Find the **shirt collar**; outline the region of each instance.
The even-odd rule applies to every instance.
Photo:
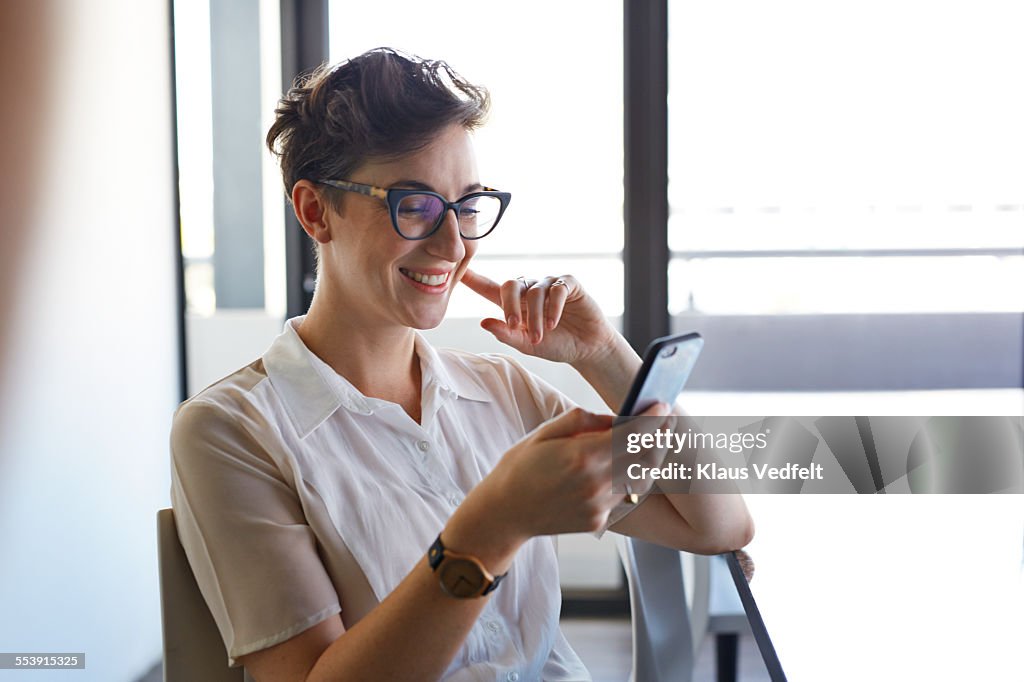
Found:
[[[416,353],[420,358],[421,381],[425,387],[436,386],[443,393],[447,393],[457,397],[487,403],[491,402],[491,396],[473,373],[463,363],[447,363],[428,341],[417,330],[416,335]]]
[[[371,415],[375,409],[392,403],[364,395],[305,346],[296,330],[306,316],[299,316],[286,320],[282,334],[277,337],[263,357],[269,380],[282,399],[286,410],[300,438],[304,438],[341,407],[358,414]],[[420,333],[416,331],[415,350],[420,359],[422,375],[423,396],[436,389],[443,398],[460,398],[490,403],[491,398],[482,384],[468,369],[460,364],[446,367],[443,359]]]

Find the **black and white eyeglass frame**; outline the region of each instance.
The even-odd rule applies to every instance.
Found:
[[[463,239],[472,240],[480,239],[491,233],[500,221],[511,200],[511,193],[499,191],[493,188],[485,187],[481,191],[472,192],[452,202],[436,192],[421,189],[385,188],[343,180],[333,180],[321,179],[314,182],[346,191],[349,191],[376,198],[385,202],[388,206],[393,228],[405,240],[420,240],[429,238],[440,228],[449,209],[455,211],[457,219],[463,204],[473,199],[484,196],[497,198],[500,202],[500,208],[494,222],[482,235],[468,235],[463,233],[460,221],[460,235]],[[410,237],[402,233],[399,227],[398,208],[402,199],[412,195],[425,195],[436,197],[444,207],[431,229],[421,236]]]

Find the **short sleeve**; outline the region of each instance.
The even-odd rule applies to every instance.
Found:
[[[307,522],[298,496],[268,452],[268,437],[258,438],[237,418],[216,403],[194,399],[177,410],[171,432],[171,499],[179,537],[202,593],[225,642],[229,666],[238,667],[237,658],[284,641],[341,611],[338,595],[318,553],[316,537]]]
[[[577,406],[575,402],[549,383],[526,369],[522,364],[511,356],[499,356],[509,368],[511,386],[523,416],[527,431],[531,431],[541,424]]]

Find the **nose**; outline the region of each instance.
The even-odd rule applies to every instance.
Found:
[[[433,235],[427,239],[428,247],[432,254],[454,263],[462,260],[466,254],[466,246],[460,233],[457,215],[454,209],[450,208],[446,210],[442,224]]]

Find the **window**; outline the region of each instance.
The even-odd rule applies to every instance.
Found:
[[[622,94],[621,8],[615,5],[599,6],[580,0],[552,3],[533,0],[503,7],[499,12],[462,0],[439,6],[404,0],[373,3],[330,3],[330,60],[332,64],[378,46],[389,46],[427,58],[444,59],[470,81],[486,86],[492,94],[492,111],[489,122],[476,133],[475,140],[483,182],[513,193],[513,201],[497,230],[483,241],[472,267],[500,282],[518,276],[574,273],[610,316],[622,314]],[[478,318],[495,313],[493,306],[461,286],[452,296],[449,318]]]
[[[272,120],[274,107],[281,93],[280,32],[277,2],[234,3],[221,0],[175,1],[174,7],[176,102],[182,249],[186,303],[187,391],[190,395],[261,354],[280,331],[285,312],[284,201],[279,170],[262,142]]]
[[[959,343],[967,343],[966,328],[980,326],[1001,337],[1001,348],[986,347],[985,354],[1006,359],[1004,382],[1020,385],[1008,357],[1020,353],[1019,333],[1007,336],[1024,310],[1024,103],[1016,92],[1024,50],[1013,30],[1024,18],[1020,6],[1004,3],[867,2],[841,6],[798,0],[767,4],[744,0],[708,3],[679,0],[669,3],[669,247],[669,306],[678,326],[709,324],[726,344],[749,316],[762,316],[767,338],[823,358],[824,336],[793,338],[814,329],[844,329],[850,340],[843,349],[855,357],[863,337],[888,334],[911,314],[921,335],[904,339],[928,356],[917,373],[901,366],[895,383],[929,386],[931,366],[950,362],[927,338],[959,331]],[[833,388],[849,388],[856,379],[881,388],[894,368],[891,359],[875,354],[872,362],[853,362],[851,372],[818,373]],[[788,354],[780,347],[752,356],[735,347],[730,355],[743,365],[743,354],[762,366],[767,357]],[[783,375],[809,365],[781,362],[776,387],[801,387]],[[976,376],[946,376],[946,385],[969,386]],[[802,325],[798,317],[823,316],[815,326]]]

